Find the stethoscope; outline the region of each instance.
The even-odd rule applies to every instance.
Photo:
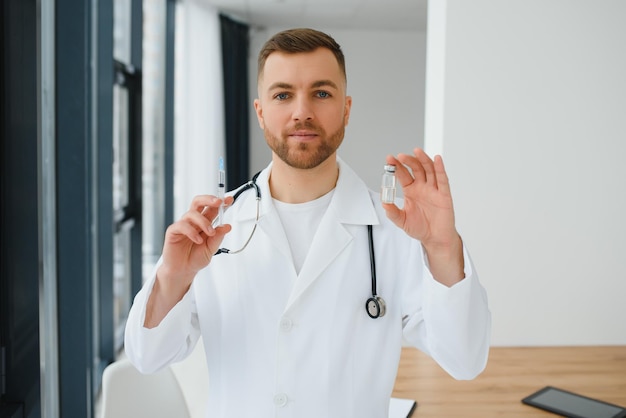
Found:
[[[386,304],[382,297],[377,295],[375,259],[373,237],[373,229],[372,225],[367,225],[369,246],[372,294],[367,300],[365,304],[366,311],[369,316],[374,319],[384,316],[386,312]],[[247,246],[251,240],[256,230],[260,214],[260,210],[261,192],[259,187],[256,182],[260,172],[253,176],[251,180],[241,186],[233,196],[233,204],[242,193],[250,189],[254,189],[256,196],[256,214],[254,226],[249,236],[241,248],[237,250],[232,250],[225,248],[219,248],[214,255],[225,254],[236,254],[242,252]]]

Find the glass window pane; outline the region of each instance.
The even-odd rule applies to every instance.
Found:
[[[129,204],[129,184],[130,180],[129,175],[129,97],[127,89],[116,84],[113,89],[113,206],[114,210],[120,210]]]
[[[131,11],[131,0],[114,0],[113,3],[114,7],[113,48],[113,53],[114,59],[124,63],[129,64],[131,55],[131,24],[132,20]]]
[[[114,237],[114,261],[113,294],[114,302],[113,307],[114,321],[115,343],[115,347],[121,347],[123,342],[125,323],[131,302],[131,236],[130,234],[132,222],[128,222],[126,227],[117,232]]]

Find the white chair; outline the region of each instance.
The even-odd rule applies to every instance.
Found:
[[[185,360],[171,365],[171,369],[177,380],[186,402],[189,412],[191,418],[205,418],[206,414],[207,401],[209,388],[209,374],[204,350],[203,339],[200,337],[193,351]]]
[[[127,358],[121,359],[106,367],[103,374],[102,395],[102,418],[204,418],[208,388],[208,371],[205,358],[202,339],[200,339],[193,352],[183,361],[172,365],[157,373],[145,375],[138,372]]]
[[[138,372],[128,359],[121,359],[107,366],[103,373],[102,398],[102,418],[140,418],[144,417],[157,418],[190,418],[188,407],[177,379],[170,367],[153,374],[145,375]]]

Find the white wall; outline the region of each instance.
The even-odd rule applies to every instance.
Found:
[[[434,35],[445,40],[445,83],[441,132],[443,153],[451,178],[459,226],[489,294],[494,323],[493,345],[567,345],[626,344],[626,166],[623,162],[626,150],[626,1],[519,0],[450,0],[430,3],[439,8],[447,3],[443,21],[430,26],[446,33]]]
[[[371,188],[378,190],[386,154],[410,153],[415,146],[423,146],[426,37],[424,32],[334,30],[330,29],[316,28],[329,33],[341,46],[346,58],[348,82],[348,93],[353,99],[352,113],[344,141],[338,154],[356,170]],[[253,111],[251,111],[251,172],[254,173],[265,167],[272,158]],[[270,36],[285,28],[269,28],[262,31],[253,32],[250,47],[250,102],[257,97],[256,82],[257,55],[262,45]]]

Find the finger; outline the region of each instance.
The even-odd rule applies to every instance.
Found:
[[[231,206],[234,202],[234,198],[231,196],[226,196],[223,200],[219,200],[220,204],[216,205],[218,208],[205,207],[202,213],[202,215],[206,217],[211,220],[211,225],[215,228],[223,223],[224,219],[220,217],[219,209],[223,206],[223,211],[224,211]]]
[[[202,244],[204,241],[204,237],[201,235],[201,231],[186,221],[181,220],[169,226],[166,232],[166,241],[179,242],[183,239],[188,239],[194,243],[198,244]]]
[[[225,207],[229,207],[230,206],[234,203],[234,199],[233,196],[226,196],[223,202]]]
[[[436,174],[437,182],[437,186],[439,190],[447,194],[451,194],[450,190],[449,179],[446,172],[442,157],[439,155],[435,155],[434,166]]]
[[[413,182],[413,177],[405,167],[392,155],[386,155],[386,164],[395,166],[395,176],[398,184],[402,187]]]
[[[412,175],[416,181],[421,183],[426,182],[427,177],[426,172],[422,164],[417,158],[416,156],[412,156],[407,154],[399,154],[398,159],[402,164],[410,168],[412,172]]]
[[[209,240],[207,240],[207,246],[210,256],[216,253],[220,247],[225,235],[231,231],[232,227],[228,224],[224,224],[216,227],[216,234]]]
[[[394,224],[400,228],[403,228],[405,220],[405,212],[399,208],[394,204],[383,204],[383,207],[386,213],[386,215]]]
[[[420,148],[415,148],[414,151],[415,158],[420,166],[424,173],[424,180],[429,186],[437,187],[437,180],[436,173],[433,160]]]
[[[201,212],[207,207],[219,207],[222,201],[215,196],[211,195],[199,195],[194,197],[190,206],[189,211]]]
[[[420,148],[417,148],[413,151],[424,169],[426,176],[426,180],[429,185],[436,186],[437,184],[437,180],[435,168],[433,160]]]
[[[211,236],[215,235],[215,230],[212,225],[210,219],[212,219],[212,213],[216,213],[216,209],[209,207],[205,207],[208,208],[201,213],[199,213],[196,211],[189,211],[182,216],[181,221],[186,222],[195,228],[199,232],[204,232],[206,235]]]
[[[399,159],[404,154],[399,154],[398,158],[390,155],[386,157],[386,163],[396,166],[395,174],[397,182],[403,189],[413,184],[415,180],[414,173],[405,166]]]
[[[214,196],[210,196],[209,203],[210,204],[203,206],[200,210],[200,206],[196,209],[200,211],[200,214],[210,220],[214,221],[218,215],[219,208],[223,205],[226,206],[225,202],[229,198],[226,198],[223,200]],[[232,198],[229,200],[232,205]]]

